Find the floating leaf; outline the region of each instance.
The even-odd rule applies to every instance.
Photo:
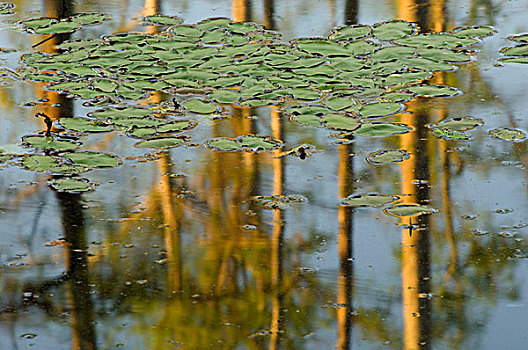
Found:
[[[447,128],[433,128],[433,135],[442,138],[446,140],[456,140],[460,141],[461,140],[466,141],[471,139],[471,137],[463,132],[455,130],[451,130]]]
[[[359,109],[359,113],[366,118],[377,117],[381,117],[386,116],[400,112],[404,107],[401,103],[387,102],[380,102],[364,105]]]
[[[77,164],[80,164],[89,167],[115,167],[119,165],[119,161],[117,157],[113,155],[105,153],[91,152],[85,151],[87,152],[81,152],[66,154],[64,157],[68,159]]]
[[[71,33],[79,29],[80,29],[80,25],[75,22],[61,21],[60,22],[56,22],[44,27],[40,27],[33,30],[33,33],[38,34],[52,34],[67,33]]]
[[[218,109],[217,105],[197,99],[192,99],[183,103],[184,107],[191,112],[201,114],[209,114],[214,113]]]
[[[302,100],[316,100],[320,98],[320,92],[314,89],[310,89],[294,88],[295,89],[291,89],[288,91],[295,99]]]
[[[334,96],[329,98],[325,101],[325,105],[329,108],[333,110],[339,110],[346,109],[356,104],[355,100],[349,97],[342,97]]]
[[[361,194],[359,195],[351,195],[345,198],[341,201],[340,205],[354,207],[379,207],[394,202],[400,198],[399,196],[384,194]]]
[[[390,150],[380,150],[372,153],[368,156],[367,160],[369,163],[378,165],[381,164],[387,164],[392,163],[401,162],[410,158],[410,156],[408,152],[404,150],[394,150],[388,149]]]
[[[87,114],[92,117],[105,120],[109,119],[125,117],[142,117],[151,115],[154,113],[150,110],[145,108],[135,107],[110,107],[112,108],[100,109],[92,113]]]
[[[237,91],[232,89],[219,89],[221,90],[216,90],[212,93],[211,93],[209,97],[213,100],[219,103],[227,104],[231,104],[235,103],[239,101],[241,96],[240,92]]]
[[[158,149],[172,148],[178,146],[184,143],[185,139],[176,137],[163,137],[159,138],[150,139],[136,143],[134,146],[140,148],[160,148]]]
[[[22,162],[23,166],[32,171],[48,171],[54,166],[58,165],[58,160],[54,157],[50,156],[32,155],[34,156],[25,157]]]
[[[510,36],[509,35],[508,40],[525,43],[528,43],[528,33],[522,33],[524,34],[519,34]]]
[[[264,209],[279,209],[281,210],[287,208],[290,204],[294,204],[307,202],[307,200],[304,196],[300,195],[269,195],[267,196],[263,195],[255,196],[251,199],[257,203]]]
[[[442,120],[437,123],[427,124],[426,126],[430,128],[436,128],[453,130],[460,131],[465,131],[470,130],[476,127],[484,124],[483,119],[467,116],[462,117],[452,117]]]
[[[407,89],[421,97],[450,97],[458,95],[462,92],[456,88],[437,85],[418,85],[416,86],[412,86]]]
[[[48,136],[26,136],[22,138],[23,142],[31,146],[46,150],[62,151],[73,150],[77,148],[79,144],[73,143],[75,142],[58,140]]]
[[[362,123],[359,128],[353,131],[353,134],[362,136],[379,137],[385,137],[400,134],[406,133],[412,130],[412,128],[404,124],[396,123],[372,122],[368,123]]]
[[[417,31],[417,25],[413,23],[402,21],[390,21],[378,23],[373,26],[373,33],[376,38],[383,41],[390,41],[405,37],[414,33]]]
[[[67,129],[76,131],[81,132],[106,132],[112,130],[112,126],[104,123],[98,120],[92,120],[84,118],[63,118],[58,122]]]
[[[177,121],[174,121],[159,125],[156,128],[158,132],[163,133],[169,133],[180,132],[186,130],[188,130],[194,128],[197,124],[197,122],[185,120],[181,120]]]
[[[462,37],[466,37],[481,38],[493,35],[496,31],[493,27],[487,26],[473,26],[469,27],[465,27],[455,28],[452,32],[457,36]]]
[[[279,147],[283,143],[268,136],[242,135],[236,138],[221,137],[215,138],[206,142],[206,146],[213,150],[222,151],[239,151],[244,150],[252,152],[256,152],[262,150],[271,150]]]
[[[431,214],[436,212],[436,210],[432,208],[426,206],[422,206],[417,204],[400,204],[402,205],[397,205],[384,208],[384,212],[388,214],[393,216],[404,217],[412,217],[427,214]]]
[[[13,14],[14,12],[13,10],[15,7],[14,3],[8,2],[4,2],[0,3],[0,15],[6,15]]]
[[[471,59],[471,57],[463,52],[455,51],[450,49],[434,48],[421,48],[419,51],[420,57],[436,61],[443,61],[447,62],[460,63],[469,62]]]
[[[107,14],[101,13],[97,13],[93,12],[95,13],[83,13],[77,14],[69,18],[69,20],[76,23],[80,25],[92,25],[99,24],[103,23],[103,22],[111,19],[111,16]]]
[[[431,33],[429,34],[421,34],[409,36],[399,39],[395,40],[395,43],[399,45],[418,47],[435,48],[447,48],[456,49],[467,48],[480,42],[479,40],[474,38],[460,37],[447,33]]]
[[[395,85],[406,85],[406,86],[420,83],[428,79],[433,75],[429,72],[405,72],[400,74],[393,74],[380,78],[378,83],[376,84],[388,86]]]
[[[352,26],[345,26],[334,29],[330,35],[329,38],[336,41],[345,40],[353,41],[358,39],[363,38],[371,34],[371,28],[366,25],[354,25]]]
[[[517,142],[524,141],[526,138],[526,133],[518,129],[506,128],[498,128],[496,129],[490,130],[489,133],[493,139],[494,138],[495,138],[507,141]]]
[[[138,128],[156,126],[164,124],[164,121],[160,119],[149,117],[116,117],[111,120],[113,124],[129,129],[134,127]]]
[[[183,19],[179,17],[175,16],[169,16],[158,14],[154,15],[148,16],[144,18],[145,22],[147,22],[146,24],[150,25],[154,24],[157,25],[178,25],[183,23]]]
[[[521,45],[513,47],[507,47],[500,50],[501,53],[507,56],[528,56],[528,44],[523,44],[525,45]]]
[[[68,192],[73,193],[84,192],[92,190],[93,185],[86,179],[73,178],[69,177],[63,177],[65,178],[54,179],[50,182],[50,186],[54,189],[60,192]]]
[[[513,63],[528,64],[528,56],[522,56],[518,57],[515,57],[501,58],[500,61],[506,63]]]
[[[326,114],[319,120],[323,123],[325,127],[330,129],[351,131],[355,130],[361,126],[361,120],[348,116],[340,114]]]

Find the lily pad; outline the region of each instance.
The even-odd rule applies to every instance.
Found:
[[[58,166],[58,160],[54,157],[50,156],[34,155],[33,156],[25,157],[22,162],[22,165],[29,170],[34,171],[49,171],[53,167]]]
[[[468,116],[462,117],[452,117],[439,121],[441,122],[428,124],[426,126],[430,128],[436,128],[452,130],[459,131],[465,131],[470,130],[485,123],[482,119]]]
[[[452,31],[454,35],[461,37],[483,38],[489,36],[493,35],[496,31],[493,27],[489,26],[473,26],[469,27],[464,27],[456,28]]]
[[[410,158],[410,154],[407,151],[398,149],[390,149],[386,150],[380,150],[372,153],[367,157],[367,161],[372,164],[377,164],[375,165],[394,163],[401,162]]]
[[[492,138],[495,138],[507,141],[516,142],[524,141],[526,138],[526,133],[518,129],[506,128],[499,128],[491,130],[490,129],[489,133]]]
[[[232,89],[218,89],[220,90],[216,90],[212,93],[211,93],[209,97],[213,100],[219,103],[227,104],[231,104],[235,103],[239,101],[241,96],[240,92],[237,91]]]
[[[158,14],[157,15],[153,15],[145,17],[144,19],[146,23],[146,24],[150,25],[154,24],[155,25],[177,25],[182,24],[184,20],[182,18],[175,16],[169,16]]]
[[[528,56],[528,44],[523,44],[525,45],[521,45],[513,47],[506,47],[500,50],[500,51],[503,55],[510,56]]]
[[[331,33],[329,37],[332,40],[339,41],[343,40],[352,41],[369,36],[371,33],[371,28],[366,25],[352,25],[350,26],[345,26],[334,29]]]
[[[46,150],[63,151],[73,150],[77,148],[78,144],[70,141],[66,141],[58,140],[48,136],[26,136],[22,138],[23,142],[31,146]]]
[[[148,116],[153,114],[153,111],[145,108],[133,107],[110,107],[112,108],[100,109],[92,113],[87,114],[92,117],[104,120],[116,118],[129,117],[143,117]]]
[[[384,212],[388,214],[393,216],[404,217],[412,217],[421,215],[430,214],[437,212],[437,210],[429,207],[416,204],[400,204],[402,205],[397,205],[384,208]]]
[[[134,146],[140,148],[154,148],[163,149],[176,147],[182,145],[185,141],[185,139],[180,137],[163,137],[159,138],[150,139],[136,143]]]
[[[325,114],[320,120],[321,124],[322,122],[326,128],[337,130],[353,131],[359,128],[361,124],[361,120],[353,117],[340,114]]]
[[[447,140],[466,141],[471,140],[471,136],[468,135],[461,131],[453,130],[451,130],[447,128],[441,128],[437,127],[432,129],[433,133],[434,136]]]
[[[513,57],[501,58],[500,61],[506,63],[513,63],[528,64],[528,56],[522,56],[518,57]]]
[[[199,114],[210,114],[215,112],[218,108],[216,104],[208,102],[205,102],[201,100],[197,99],[192,99],[183,103],[183,105],[188,111]]]
[[[67,129],[76,131],[81,132],[107,132],[113,130],[112,126],[104,123],[98,120],[92,120],[84,118],[63,118],[58,122]]]
[[[462,92],[456,88],[437,85],[415,85],[417,86],[412,86],[407,89],[421,97],[450,97],[458,95]]]
[[[264,209],[277,209],[281,210],[287,208],[291,204],[305,203],[307,200],[305,196],[299,195],[262,195],[258,196],[254,196],[252,199]]]
[[[87,152],[81,152],[66,154],[64,157],[69,160],[77,164],[78,164],[93,168],[94,167],[115,167],[119,165],[119,159],[114,155],[106,153],[91,152],[85,151]]]
[[[346,109],[356,104],[355,100],[349,97],[344,97],[334,96],[329,98],[325,101],[325,105],[329,108],[336,111]]]
[[[373,26],[373,33],[376,38],[383,41],[390,41],[405,37],[414,33],[419,29],[416,24],[404,21],[394,20],[396,21],[390,21],[378,23]]]
[[[253,152],[257,152],[261,150],[271,150],[279,147],[283,143],[268,136],[242,135],[236,138],[220,137],[209,140],[206,142],[206,146],[212,150],[229,152],[230,151],[241,151],[243,150]]]
[[[380,102],[364,105],[359,109],[359,113],[366,118],[381,117],[391,115],[400,112],[403,108],[405,106],[399,103],[389,102]]]
[[[14,12],[15,4],[11,2],[4,2],[0,3],[0,15],[6,15],[13,14]]]
[[[359,194],[357,195],[351,195],[341,200],[340,205],[344,206],[355,207],[380,207],[393,202],[399,199],[399,196],[384,194]]]
[[[386,137],[406,133],[413,129],[405,124],[397,123],[371,122],[369,123],[362,123],[361,126],[353,131],[353,134],[362,136],[377,137]]]
[[[62,178],[54,179],[50,182],[50,186],[54,189],[60,192],[66,192],[73,193],[86,192],[92,190],[93,184],[88,181],[90,180],[85,179],[66,177]]]

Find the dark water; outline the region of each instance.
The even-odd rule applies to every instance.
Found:
[[[137,349],[327,349],[525,349],[528,345],[528,250],[527,159],[525,142],[514,143],[490,138],[488,131],[501,126],[526,130],[528,66],[498,64],[499,48],[509,45],[506,36],[528,31],[525,18],[528,2],[382,1],[268,1],[106,2],[18,2],[15,15],[3,17],[0,46],[17,50],[1,54],[1,65],[14,71],[20,68],[19,57],[41,39],[9,29],[11,22],[36,16],[59,17],[78,12],[99,11],[111,14],[114,20],[72,34],[71,38],[88,38],[121,31],[148,31],[137,20],[152,13],[179,15],[190,24],[211,16],[227,16],[239,21],[253,21],[282,32],[286,39],[302,36],[321,36],[337,25],[404,19],[438,32],[473,24],[493,25],[498,33],[484,40],[476,59],[452,72],[436,74],[432,81],[460,88],[464,94],[452,98],[420,99],[407,103],[407,112],[383,119],[411,124],[414,132],[387,138],[356,137],[352,143],[342,145],[329,130],[306,128],[289,122],[277,108],[264,107],[252,109],[231,107],[232,119],[201,119],[191,134],[198,147],[181,147],[157,153],[150,162],[141,157],[146,151],[132,147],[134,140],[118,133],[89,135],[82,148],[114,153],[124,160],[120,167],[90,171],[89,179],[97,184],[95,191],[84,194],[59,193],[48,187],[49,176],[10,165],[0,166],[0,349],[107,349],[114,348]],[[0,145],[12,144],[43,129],[43,123],[33,115],[41,111],[55,118],[84,115],[94,108],[7,75],[1,78]],[[214,152],[198,144],[214,136],[235,136],[249,133],[271,135],[291,146],[309,142],[321,151],[308,158],[278,157],[275,152]],[[378,208],[351,208],[338,205],[340,200],[352,193],[402,193],[404,203],[419,203],[439,210],[435,214],[403,219],[387,215]],[[472,141],[446,141],[434,137],[425,125],[452,116],[471,116],[483,119],[485,124],[471,131]],[[259,208],[252,199],[255,195],[303,195],[308,201],[280,210]],[[375,166],[365,160],[370,153],[385,148],[405,148],[413,157],[401,163]]]

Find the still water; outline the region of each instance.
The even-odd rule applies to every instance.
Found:
[[[2,72],[0,91],[0,148],[45,130],[44,120],[33,115],[44,112],[56,121],[63,117],[84,116],[98,108],[44,89],[42,84],[19,79],[20,55],[38,50],[52,52],[61,36],[33,48],[44,37],[10,29],[16,21],[43,16],[62,18],[77,13],[98,11],[112,15],[112,20],[80,30],[63,39],[92,38],[119,32],[153,32],[157,29],[142,24],[142,17],[159,13],[183,17],[187,24],[218,16],[260,23],[283,34],[284,42],[294,38],[326,36],[333,27],[349,24],[368,24],[395,19],[417,22],[429,31],[440,32],[467,25],[492,25],[497,33],[483,39],[471,62],[459,65],[455,71],[435,73],[430,82],[456,87],[464,93],[450,98],[418,98],[406,103],[405,111],[382,119],[411,125],[412,132],[383,138],[353,136],[344,141],[337,132],[292,123],[279,106],[250,108],[225,105],[230,118],[216,119],[195,115],[196,127],[188,132],[193,141],[183,146],[154,152],[133,146],[136,141],[122,132],[91,134],[83,138],[82,149],[113,153],[123,162],[117,167],[92,170],[87,175],[96,190],[80,194],[54,191],[48,184],[51,175],[26,170],[12,163],[0,164],[0,349],[247,349],[523,349],[528,347],[528,221],[526,141],[510,142],[490,137],[489,130],[505,127],[528,131],[527,65],[500,63],[500,48],[511,45],[508,35],[528,32],[527,1],[248,1],[92,1],[88,2],[18,1],[12,15],[2,16],[0,39]],[[348,207],[339,204],[348,195],[378,193],[401,195],[401,203],[416,203],[436,209],[433,214],[402,218],[389,215],[378,207]],[[246,134],[268,135],[285,143],[278,150],[257,152],[219,152],[203,146],[212,137],[233,137]],[[482,119],[484,123],[471,131],[471,141],[443,140],[424,125],[463,115]],[[411,157],[401,162],[379,165],[365,159],[381,149],[404,149]],[[296,195],[306,199],[300,203],[259,205],[255,195]],[[317,150],[308,157],[282,155],[285,150],[308,143]],[[152,106],[171,99],[169,95],[154,95],[137,103]]]

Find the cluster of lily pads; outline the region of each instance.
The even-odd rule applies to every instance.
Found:
[[[508,40],[513,41],[519,45],[509,47],[505,47],[500,50],[501,53],[507,57],[501,58],[501,61],[507,63],[517,63],[528,64],[528,33],[513,35],[508,37]]]
[[[385,213],[393,216],[404,217],[410,217],[427,214],[435,213],[437,210],[424,205],[414,204],[406,204],[398,203],[401,197],[397,195],[370,193],[372,194],[363,194],[351,195],[343,199],[340,204],[347,207],[382,207]]]
[[[23,157],[21,164],[28,169],[69,176],[55,181],[55,188],[79,191],[92,188],[88,181],[71,176],[98,167],[118,166],[120,161],[114,154],[77,151],[82,136],[87,133],[121,131],[138,140],[135,147],[158,148],[175,147],[186,143],[190,138],[173,134],[195,128],[201,115],[229,117],[228,105],[247,107],[279,105],[292,122],[309,127],[325,128],[355,135],[382,137],[409,132],[412,128],[402,123],[386,122],[374,119],[398,113],[406,109],[403,103],[418,97],[452,97],[461,92],[450,86],[429,85],[425,82],[436,72],[456,70],[456,64],[469,62],[482,38],[493,34],[493,28],[485,26],[459,28],[447,33],[421,34],[416,24],[403,21],[391,21],[368,25],[345,26],[336,28],[326,37],[293,39],[289,42],[281,41],[281,34],[254,23],[234,22],[227,18],[210,18],[194,24],[184,24],[180,17],[156,15],[144,18],[144,24],[166,27],[158,34],[136,33],[122,33],[95,39],[69,40],[58,45],[56,53],[35,52],[22,56],[24,80],[46,83],[46,89],[89,100],[88,104],[110,104],[107,108],[97,110],[84,117],[62,118],[58,126],[69,131],[65,134],[30,135],[23,138],[23,145],[35,148],[32,153],[0,151],[0,162]],[[36,34],[68,33],[87,25],[102,23],[111,17],[100,13],[83,13],[66,19],[34,18],[18,23],[18,29]],[[219,137],[206,141],[205,146],[216,151],[245,151],[252,152],[281,148],[283,141],[260,135],[241,135],[235,138]],[[480,119],[468,117],[448,119],[429,126],[437,137],[462,141],[470,137],[463,132],[483,123]],[[368,161],[373,164],[383,164],[406,160],[410,155],[404,150],[381,150],[370,155]],[[172,100],[154,108],[135,106],[129,102],[145,98],[157,90],[172,95]],[[304,158],[315,152],[312,145],[300,145],[284,153]]]

